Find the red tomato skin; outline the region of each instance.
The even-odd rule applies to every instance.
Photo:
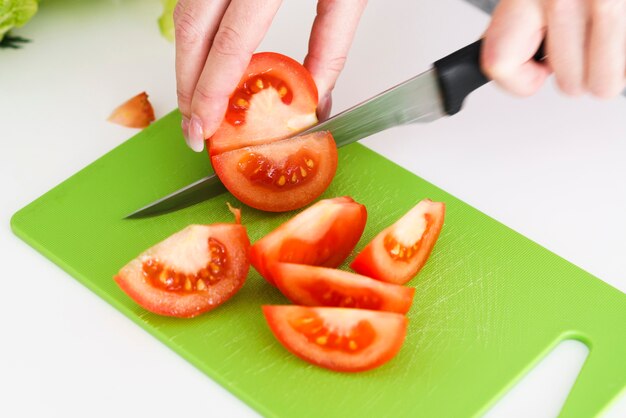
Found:
[[[358,242],[364,230],[367,218],[367,211],[364,205],[355,202],[352,198],[346,196],[322,200],[311,206],[256,242],[250,247],[249,260],[254,267],[269,283],[274,284],[268,265],[274,262],[288,262],[301,264],[314,265],[333,268],[339,266],[350,254]],[[321,205],[329,205],[335,211],[333,217],[328,222],[326,233],[311,243],[300,238],[299,220],[308,215],[307,211],[314,211]],[[290,232],[290,227],[294,232]]]
[[[154,287],[141,277],[141,273],[137,273],[130,266],[138,261],[143,253],[120,270],[118,274],[114,276],[114,280],[127,295],[143,308],[158,315],[182,318],[191,318],[216,308],[234,296],[244,285],[249,269],[249,263],[246,256],[250,244],[245,227],[238,224],[215,224],[210,227],[221,230],[217,237],[226,247],[229,252],[232,267],[226,272],[232,275],[224,278],[220,281],[221,294],[207,294],[194,293],[181,295],[174,292],[170,292]]]
[[[384,279],[385,275],[384,266],[375,262],[373,256],[374,246],[368,244],[355,258],[350,265],[350,268],[359,274],[378,280],[391,283],[393,282]],[[403,283],[396,283],[394,284],[405,284]]]
[[[406,269],[407,263],[392,259],[386,252],[384,245],[384,238],[392,231],[395,224],[381,231],[355,258],[350,265],[353,270],[358,273],[375,279],[394,284],[405,284],[419,273],[427,261],[437,241],[444,223],[445,211],[445,204],[438,202],[434,202],[426,199],[431,205],[431,209],[427,214],[432,217],[432,223],[425,234],[428,233],[429,238],[426,242],[413,257],[408,265],[410,269]],[[404,271],[399,272],[400,268]]]
[[[333,371],[350,373],[368,371],[386,364],[398,354],[405,340],[408,321],[406,317],[400,314],[388,312],[376,312],[376,314],[392,318],[390,329],[385,330],[387,334],[391,334],[390,338],[385,338],[385,347],[377,356],[367,361],[362,361],[357,357],[353,359],[346,359],[346,356],[321,355],[314,352],[307,352],[296,346],[293,334],[285,323],[285,311],[289,308],[323,310],[351,310],[347,308],[308,308],[296,306],[264,305],[262,309],[267,322],[274,335],[287,350],[304,361]],[[358,310],[352,310],[369,313],[374,311]]]
[[[272,263],[270,267],[271,274],[279,290],[296,305],[311,306],[344,307],[386,311],[406,314],[412,305],[415,288],[386,283],[364,276],[345,271],[328,268],[287,263]],[[325,300],[323,296],[315,293],[315,289],[322,289],[334,297]]]

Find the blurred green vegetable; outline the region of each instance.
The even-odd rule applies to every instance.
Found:
[[[40,0],[0,0],[0,42],[11,29],[20,27],[27,23],[37,12]],[[173,12],[178,0],[161,0],[163,5],[163,12],[158,21],[159,28],[163,36],[170,41],[174,41],[174,31]]]
[[[38,0],[0,0],[0,40],[2,40],[8,31],[16,27],[20,27],[27,23],[38,10]]]
[[[178,0],[162,0],[164,8],[163,13],[158,21],[160,30],[163,36],[170,41],[174,42],[174,29],[173,12]]]

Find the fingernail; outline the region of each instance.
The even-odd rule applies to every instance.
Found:
[[[327,93],[319,100],[318,105],[318,110],[317,112],[319,120],[322,121],[326,120],[329,116],[331,111],[332,103],[332,97],[330,93]]]
[[[201,152],[204,148],[205,142],[202,125],[200,118],[196,115],[192,115],[188,128],[188,135],[186,139],[188,146],[193,150],[197,152]]]

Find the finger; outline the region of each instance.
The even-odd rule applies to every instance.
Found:
[[[216,33],[202,73],[195,89],[191,105],[192,119],[190,125],[190,135],[195,136],[202,135],[203,139],[211,136],[216,131],[224,117],[230,95],[238,84],[249,62],[253,52],[258,47],[281,3],[281,0],[233,0],[228,7]]]
[[[585,79],[585,43],[588,22],[586,0],[550,0],[547,11],[548,30],[547,43],[547,53],[559,87],[564,93],[573,96],[581,95],[585,89],[584,83]]]
[[[484,71],[488,76],[506,90],[516,95],[527,96],[535,93],[541,86],[550,73],[550,69],[546,65],[535,62],[533,58],[543,39],[545,32],[545,24],[543,11],[540,2],[535,0],[503,0],[494,12],[492,20],[485,34],[481,54],[481,65]]]
[[[188,120],[191,115],[191,104],[193,93],[207,58],[212,41],[221,20],[230,0],[216,0],[209,2],[201,0],[179,0],[174,12],[176,48],[176,76],[178,103],[181,113]]]
[[[319,0],[317,8],[317,14],[312,27],[309,43],[309,49],[303,65],[310,71],[316,83],[319,95],[318,114],[320,118],[329,114],[331,105],[330,94],[344,66],[348,52],[352,43],[361,15],[367,4],[367,0],[346,0],[342,1],[324,0]]]
[[[594,95],[601,98],[609,98],[618,95],[624,87],[625,83],[626,55],[626,2],[607,0],[602,1],[596,0],[592,1],[590,13],[591,17],[590,34],[587,53],[587,68],[586,87]]]

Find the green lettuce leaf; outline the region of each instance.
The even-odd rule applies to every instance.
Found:
[[[0,0],[0,40],[2,40],[5,34],[10,30],[16,27],[21,27],[31,19],[38,9],[38,0]]]
[[[163,6],[164,8],[163,13],[159,19],[158,22],[161,33],[166,39],[172,42],[174,41],[174,29],[173,12],[178,0],[162,0]]]

